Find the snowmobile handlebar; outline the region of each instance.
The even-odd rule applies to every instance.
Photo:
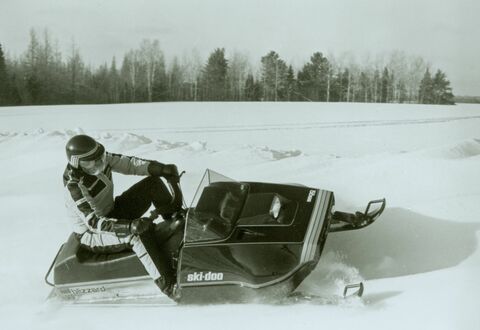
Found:
[[[360,212],[350,213],[338,211],[334,212],[331,217],[331,222],[329,232],[345,231],[350,230],[354,230],[362,228],[367,226],[374,222],[383,212],[386,206],[386,202],[385,198],[381,199],[373,200],[368,203],[366,208],[364,212]],[[376,204],[380,204],[378,208],[372,210]]]
[[[183,171],[180,175],[169,183],[171,187],[173,192],[173,196],[171,206],[175,208],[175,210],[177,210],[182,207],[183,207],[184,202],[182,188],[181,190],[180,181],[181,177],[185,172]]]

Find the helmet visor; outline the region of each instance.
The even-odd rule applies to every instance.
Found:
[[[102,173],[106,166],[106,154],[104,151],[101,156],[93,160],[81,160],[80,162],[80,166],[85,173],[92,175],[97,175],[101,173]]]

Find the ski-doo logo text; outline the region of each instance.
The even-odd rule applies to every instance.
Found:
[[[312,199],[316,194],[316,190],[310,190],[307,198],[307,203],[309,203],[313,200]]]
[[[203,273],[205,272],[193,272],[195,273],[188,274],[187,277],[187,282],[191,282],[210,281],[219,281],[223,280],[224,274],[220,272],[219,273],[211,272]]]

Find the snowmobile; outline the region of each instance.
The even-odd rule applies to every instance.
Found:
[[[370,201],[364,212],[349,213],[334,210],[334,194],[330,191],[293,184],[280,184],[257,182],[239,182],[207,169],[190,206],[169,221],[155,221],[155,236],[159,247],[177,273],[175,299],[177,303],[205,303],[263,301],[274,301],[289,296],[317,265],[329,233],[361,229],[373,223],[383,211],[386,203],[384,199]],[[109,254],[94,254],[82,248],[76,235],[72,234],[60,248],[45,277],[45,282],[54,287],[49,298],[56,297],[63,301],[86,303],[160,299],[168,300],[153,282],[135,254],[131,251]],[[181,185],[177,182],[170,185],[175,199],[183,201]],[[364,285],[360,283],[345,287],[345,293],[352,288],[357,288],[356,294],[361,295]],[[152,211],[152,219],[159,215]]]

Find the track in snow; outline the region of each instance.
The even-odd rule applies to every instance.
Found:
[[[94,129],[94,131],[146,131],[157,131],[167,133],[183,133],[210,132],[214,133],[221,132],[263,131],[294,130],[316,129],[370,127],[385,126],[412,125],[434,124],[458,121],[480,119],[480,116],[459,116],[455,117],[435,118],[410,119],[388,120],[347,121],[325,122],[276,124],[248,125],[234,125],[212,126],[170,127],[172,128],[124,128]]]

